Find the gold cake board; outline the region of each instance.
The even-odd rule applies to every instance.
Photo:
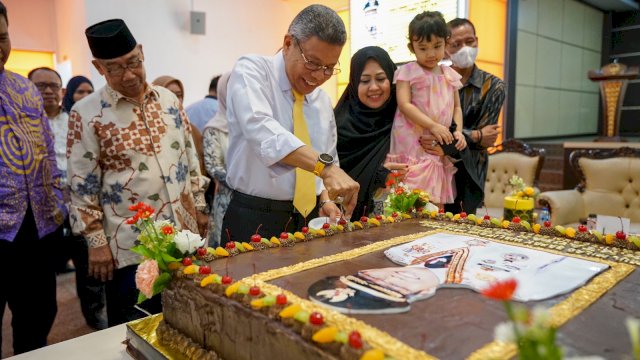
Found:
[[[127,323],[126,326],[127,330],[126,337],[127,352],[134,358],[140,360],[188,360],[182,354],[160,344],[156,335],[156,330],[158,326],[163,319],[163,314],[161,313]]]

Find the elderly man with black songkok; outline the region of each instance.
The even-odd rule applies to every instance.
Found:
[[[184,229],[203,235],[209,218],[200,212],[205,209],[204,190],[208,184],[208,179],[201,175],[197,156],[191,133],[191,125],[178,98],[167,89],[147,84],[142,45],[138,44],[125,23],[118,18],[98,23],[87,28],[86,35],[94,60],[93,64],[107,82],[105,86],[75,104],[71,111],[67,144],[68,176],[71,192],[70,217],[74,232],[86,237],[89,248],[89,273],[107,282],[106,287],[108,323],[113,326],[145,315],[134,308],[138,294],[135,284],[135,275],[140,256],[131,251],[137,236],[135,228],[124,222],[133,215],[128,206],[138,202],[146,202],[157,210],[153,219],[168,219],[174,222],[179,230]],[[143,303],[149,312],[161,311],[158,296]]]

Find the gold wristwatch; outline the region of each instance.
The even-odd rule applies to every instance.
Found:
[[[317,176],[321,176],[320,175],[325,167],[333,164],[334,160],[333,156],[329,154],[325,153],[321,153],[318,157],[313,173]]]

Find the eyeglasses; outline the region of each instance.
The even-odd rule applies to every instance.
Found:
[[[36,82],[38,83],[33,83],[40,92],[44,92],[47,88],[50,88],[53,92],[57,91],[61,89],[61,85],[57,83],[52,83],[40,82]]]
[[[341,69],[336,67],[328,67],[323,65],[319,65],[307,59],[303,52],[299,42],[297,38],[293,37],[299,50],[302,57],[305,63],[305,68],[313,72],[323,70],[323,74],[326,76],[338,75],[341,71]]]
[[[116,64],[108,66],[105,67],[108,74],[112,76],[122,76],[124,73],[126,69],[128,69],[132,71],[139,68],[143,62],[143,60],[141,59],[136,59],[125,65],[117,64]]]

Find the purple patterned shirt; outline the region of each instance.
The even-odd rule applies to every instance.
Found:
[[[0,73],[0,239],[13,241],[21,225],[29,205],[30,205],[36,221],[38,233],[40,238],[52,232],[62,224],[67,212],[63,203],[61,177],[56,165],[52,132],[44,112],[42,100],[38,91],[30,81],[19,75],[6,70]]]

